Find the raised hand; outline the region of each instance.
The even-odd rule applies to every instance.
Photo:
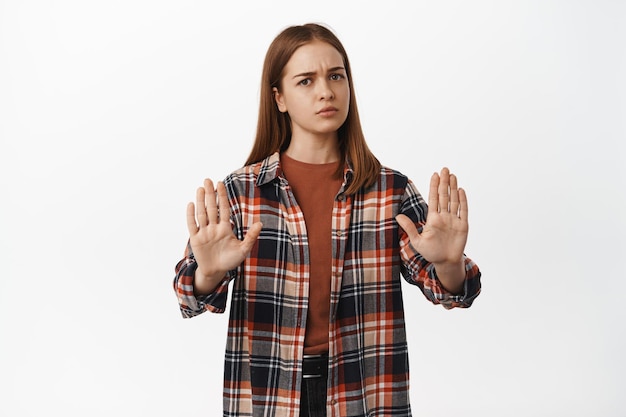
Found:
[[[204,293],[211,292],[223,278],[226,272],[238,266],[245,258],[250,251],[260,233],[262,226],[260,222],[254,223],[250,228],[242,241],[238,240],[234,234],[229,219],[230,210],[226,190],[223,183],[217,182],[217,196],[211,179],[205,179],[203,187],[198,188],[196,195],[196,204],[190,202],[187,207],[187,223],[190,236],[190,243],[196,261],[198,265],[195,276],[194,287],[196,293]]]
[[[400,214],[395,218],[407,234],[413,247],[427,260],[434,264],[439,277],[446,288],[452,291],[458,289],[464,278],[463,256],[468,234],[468,208],[467,199],[464,189],[458,188],[456,175],[450,174],[448,168],[443,168],[440,174],[434,173],[431,178],[428,202],[429,207],[425,225],[420,234],[415,225],[407,216]]]

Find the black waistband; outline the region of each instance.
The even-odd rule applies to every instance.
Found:
[[[303,379],[315,378],[319,378],[326,377],[328,373],[328,354],[322,354],[320,355],[304,355],[302,364],[303,368]]]

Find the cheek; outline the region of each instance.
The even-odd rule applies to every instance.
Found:
[[[350,98],[350,89],[348,85],[346,84],[344,88],[342,90],[342,94],[345,100],[349,102]]]
[[[303,100],[296,100],[291,103],[288,109],[288,113],[291,118],[294,119],[300,120],[306,117],[311,113],[312,104],[306,105]]]

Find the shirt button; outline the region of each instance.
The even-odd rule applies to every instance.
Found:
[[[343,201],[344,197],[343,195],[339,195],[337,198],[338,201]]]
[[[337,404],[337,400],[334,399],[330,402],[332,406],[333,404],[333,406]]]
[[[337,231],[337,236],[340,237],[343,235],[342,231]]]

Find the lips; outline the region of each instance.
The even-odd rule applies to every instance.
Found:
[[[325,116],[331,116],[337,113],[338,111],[338,109],[332,106],[327,106],[317,112],[318,115]]]

